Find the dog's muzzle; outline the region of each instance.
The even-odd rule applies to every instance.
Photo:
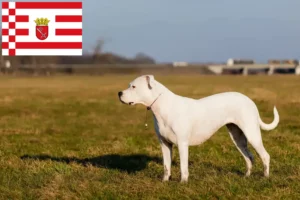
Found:
[[[118,96],[120,101],[124,104],[126,104],[123,100],[122,102],[121,96],[122,98],[123,92],[121,90],[119,93],[118,91]]]
[[[120,101],[124,104],[127,104],[127,103],[124,102],[121,98],[123,94],[123,93],[121,90],[119,93],[118,91],[118,96]],[[129,102],[128,104],[131,105],[135,104],[133,103],[135,102]]]

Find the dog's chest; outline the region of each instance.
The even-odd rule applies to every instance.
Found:
[[[167,122],[163,120],[160,116],[154,116],[155,127],[156,133],[157,133],[159,137],[161,137],[167,141],[174,144],[177,144],[177,140],[176,136],[172,130],[172,129],[168,124]]]

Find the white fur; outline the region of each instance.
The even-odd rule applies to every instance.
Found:
[[[246,162],[247,168],[246,176],[250,175],[253,162],[253,157],[247,147],[247,140],[252,145],[259,155],[263,162],[264,166],[264,175],[269,177],[269,167],[270,157],[263,145],[260,128],[264,130],[272,130],[279,124],[279,115],[275,106],[274,109],[274,121],[270,124],[265,124],[261,119],[257,108],[254,102],[249,98],[241,93],[233,92],[227,92],[213,95],[197,100],[177,95],[172,92],[160,83],[154,79],[152,75],[145,75],[137,78],[129,84],[129,88],[123,91],[120,100],[124,103],[132,105],[139,103],[149,107],[153,103],[151,109],[154,115],[155,129],[161,145],[165,172],[163,180],[165,181],[169,180],[171,173],[172,145],[174,144],[178,145],[180,158],[181,178],[181,182],[186,182],[189,176],[188,167],[188,147],[194,145],[198,145],[204,142],[208,139],[221,127],[226,125],[232,139],[236,146],[243,156]]]

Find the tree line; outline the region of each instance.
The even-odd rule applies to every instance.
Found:
[[[2,51],[1,52],[1,57],[0,62],[2,66],[6,60],[10,61],[12,65],[16,66],[17,65],[29,65],[52,64],[108,64],[155,64],[155,59],[149,56],[144,53],[137,53],[135,57],[129,58],[110,52],[103,52],[103,48],[104,42],[103,40],[98,40],[92,53],[86,53],[81,56],[2,56]],[[2,50],[2,48],[2,37],[0,37],[0,46]]]

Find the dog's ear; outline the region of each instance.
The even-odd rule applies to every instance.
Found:
[[[154,76],[152,75],[148,75],[147,74],[146,79],[148,86],[149,89],[152,89],[153,85]]]

